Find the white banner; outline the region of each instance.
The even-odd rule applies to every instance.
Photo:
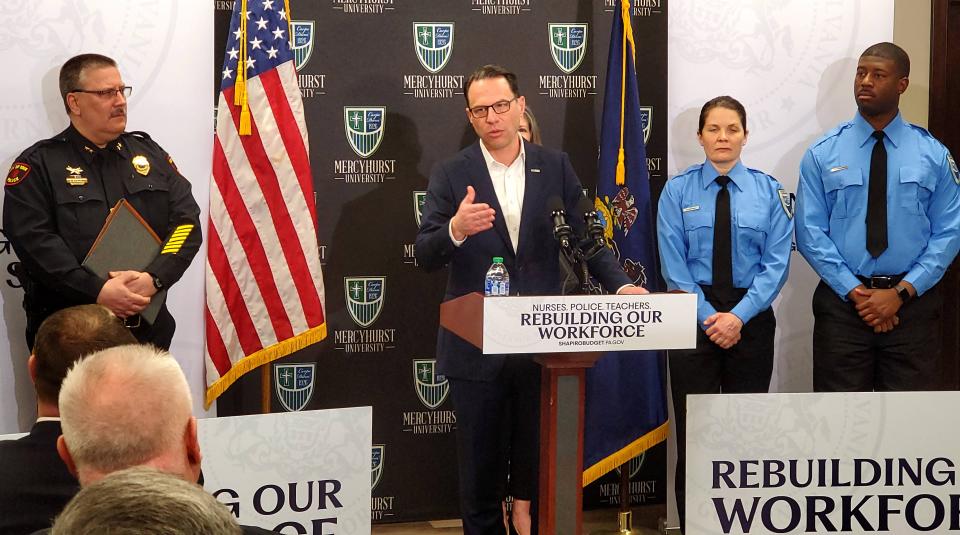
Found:
[[[366,535],[370,533],[372,418],[371,406],[344,409],[305,411],[204,419],[199,421],[199,436],[203,458],[204,487],[230,508],[241,524],[258,526],[285,534]]]
[[[65,60],[77,54],[90,52],[108,55],[117,61],[124,83],[134,88],[128,103],[128,131],[144,130],[172,156],[182,174],[191,181],[193,195],[201,209],[201,221],[206,227],[213,134],[213,1],[99,0],[5,2],[1,10],[6,24],[0,25],[0,46],[4,70],[12,75],[0,77],[0,172],[6,173],[15,157],[38,141],[54,136],[69,125],[58,87],[58,71]],[[0,328],[0,434],[29,430],[36,417],[36,399],[26,366],[28,354],[24,333],[23,293],[9,266],[17,260],[4,236],[0,240],[0,297],[3,319]],[[171,349],[191,383],[195,415],[204,416],[203,343],[203,260],[206,255],[205,244],[181,280],[169,290],[168,305],[178,325]]]
[[[484,299],[483,349],[485,354],[584,352],[694,348],[696,341],[696,296],[692,294],[652,294],[644,295],[493,297]]]
[[[868,393],[701,395],[688,397],[686,534],[691,535],[813,533],[891,533],[902,535],[925,533],[960,533],[960,494],[957,489],[960,434],[960,413],[944,409],[960,405],[959,392],[906,392],[898,393]]]

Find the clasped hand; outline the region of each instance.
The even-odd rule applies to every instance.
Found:
[[[118,271],[109,273],[110,277],[101,289],[97,298],[97,303],[103,305],[119,317],[124,318],[140,313],[149,305],[151,298],[156,292],[152,277],[149,273],[134,271]]]
[[[741,331],[743,324],[742,320],[734,314],[729,312],[717,312],[704,320],[704,325],[709,326],[705,332],[711,341],[723,349],[728,349],[740,341],[741,337]]]
[[[901,301],[895,289],[868,289],[861,284],[852,290],[848,295],[862,320],[868,325],[873,327],[875,333],[884,333],[890,331],[899,324],[899,318],[897,314],[901,305]]]

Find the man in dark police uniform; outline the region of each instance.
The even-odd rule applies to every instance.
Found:
[[[168,349],[176,325],[165,304],[152,325],[138,316],[158,291],[174,284],[183,274],[201,245],[199,208],[192,195],[190,183],[178,171],[169,155],[144,132],[125,132],[127,101],[132,89],[124,84],[115,61],[99,54],[81,54],[70,59],[60,68],[59,87],[71,125],[66,130],[27,149],[15,160],[6,179],[3,213],[3,229],[21,262],[18,274],[25,292],[23,304],[27,318],[26,338],[31,349],[41,321],[57,310],[78,304],[99,303],[124,319],[137,339]],[[105,279],[81,266],[113,206],[121,199],[127,199],[162,240],[161,253],[142,271],[117,271]]]

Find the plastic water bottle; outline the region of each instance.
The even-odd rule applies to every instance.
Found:
[[[486,274],[485,279],[485,296],[509,296],[509,275],[503,263],[503,257],[493,257],[493,262]]]

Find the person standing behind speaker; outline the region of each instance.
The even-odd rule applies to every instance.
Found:
[[[542,145],[541,131],[535,116],[528,105],[524,110],[523,116],[518,130],[521,136],[528,142],[533,143],[538,145]]]
[[[853,89],[859,112],[810,146],[801,162],[798,193],[797,248],[822,279],[814,294],[813,385],[815,391],[859,391],[924,390],[934,388],[939,357],[938,336],[941,300],[937,284],[957,253],[960,235],[960,174],[948,150],[924,129],[905,122],[899,111],[899,98],[909,85],[910,60],[904,49],[886,42],[869,46],[859,57]]]
[[[793,207],[791,197],[773,177],[743,165],[739,158],[748,136],[746,112],[742,104],[730,96],[719,96],[705,103],[700,112],[697,135],[707,159],[668,181],[659,200],[657,231],[663,277],[669,289],[696,293],[698,326],[696,349],[672,351],[668,355],[677,434],[678,455],[675,485],[682,531],[685,526],[685,485],[686,396],[690,394],[767,392],[773,369],[775,320],[771,304],[786,280],[791,248]]]

